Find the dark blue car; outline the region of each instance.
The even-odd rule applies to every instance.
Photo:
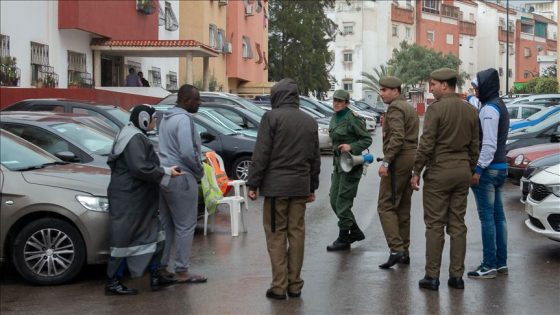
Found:
[[[514,131],[518,129],[526,128],[537,124],[546,119],[550,116],[560,111],[560,105],[557,105],[538,112],[523,120],[516,122],[512,123],[510,127],[510,132]]]

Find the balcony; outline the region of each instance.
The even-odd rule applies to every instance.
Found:
[[[498,33],[499,41],[504,42],[506,42],[508,38],[508,36],[509,34],[509,42],[512,43],[514,42],[514,37],[513,30],[512,32],[511,30],[508,35],[505,28],[506,27],[500,26],[498,28]]]
[[[59,75],[54,72],[54,68],[50,66],[46,66],[42,65],[43,66],[39,66],[38,74],[36,83],[36,87],[43,88],[54,88],[58,87],[58,81]]]
[[[444,17],[455,19],[459,19],[460,11],[461,10],[457,7],[449,5],[443,4],[441,6],[441,16]]]
[[[460,34],[472,36],[476,36],[476,23],[474,22],[463,21],[459,21],[459,30]]]
[[[398,22],[412,25],[413,23],[414,25],[414,13],[413,9],[403,8],[397,6],[393,4],[391,8],[391,20],[394,22]]]
[[[422,12],[426,12],[427,13],[439,15],[440,13],[439,9],[435,8],[427,7],[423,6],[422,8]]]
[[[556,51],[557,49],[557,41],[552,39],[547,39],[546,41],[546,45],[547,51]]]
[[[14,57],[6,56],[4,57],[0,57],[0,86],[18,86],[20,78],[20,69],[16,65],[16,60]]]

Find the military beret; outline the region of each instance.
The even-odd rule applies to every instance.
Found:
[[[385,76],[379,80],[379,84],[384,87],[395,89],[393,88],[399,88],[402,84],[401,80],[399,78],[392,76]]]
[[[336,90],[333,95],[333,99],[338,99],[348,101],[350,98],[350,96],[348,92],[344,90]]]
[[[444,81],[459,77],[458,76],[458,72],[455,70],[448,68],[441,68],[431,72],[431,78],[438,81]]]

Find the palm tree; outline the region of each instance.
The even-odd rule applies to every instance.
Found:
[[[355,82],[363,84],[363,91],[373,91],[379,93],[380,88],[379,81],[382,77],[389,76],[394,76],[399,77],[401,72],[400,68],[393,66],[381,65],[377,68],[373,68],[373,73],[361,72],[362,78]],[[403,82],[405,86],[409,85]],[[405,88],[403,85],[403,89]]]

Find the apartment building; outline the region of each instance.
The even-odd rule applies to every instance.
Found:
[[[178,1],[0,1],[0,50],[2,57],[15,58],[15,65],[18,75],[18,81],[2,82],[2,85],[13,85],[23,87],[61,87],[124,86],[124,81],[129,68],[143,71],[152,86],[174,88],[177,84],[178,59],[169,57],[166,53],[158,51],[158,41],[174,41],[180,37],[176,27],[179,23]],[[3,69],[8,69],[6,64],[3,58]],[[214,54],[209,49],[208,54]],[[197,43],[192,45],[198,47]]]

